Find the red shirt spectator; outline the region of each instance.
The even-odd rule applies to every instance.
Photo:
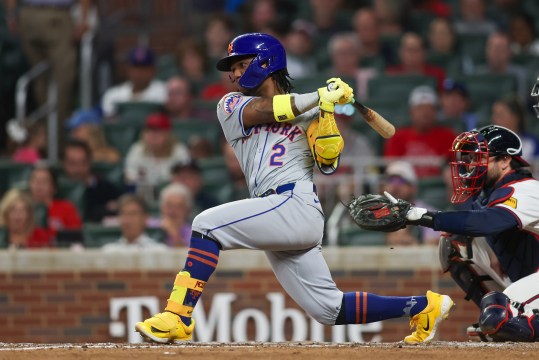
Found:
[[[437,81],[437,87],[438,91],[442,91],[442,85],[445,78],[445,71],[441,68],[436,66],[430,65],[426,63],[426,51],[424,43],[421,37],[417,34],[409,32],[402,36],[399,51],[399,55],[401,64],[394,66],[387,67],[385,71],[389,74],[398,74],[421,75],[434,77]]]
[[[439,157],[447,157],[453,141],[456,136],[452,129],[436,125],[438,98],[434,90],[427,86],[419,86],[412,91],[409,101],[411,120],[411,126],[397,129],[395,135],[385,143],[384,154],[385,157],[405,157],[411,162],[416,164],[415,169],[418,177],[439,176],[441,172]]]
[[[37,167],[31,172],[29,184],[31,198],[34,203],[43,205],[47,207],[48,226],[49,230],[55,235],[57,230],[66,229],[80,229],[82,225],[81,218],[75,206],[70,201],[66,200],[55,199],[54,196],[57,188],[56,179],[51,169],[44,167]]]

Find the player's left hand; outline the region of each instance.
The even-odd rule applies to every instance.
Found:
[[[391,196],[392,199],[381,195],[365,194],[353,199],[347,206],[351,216],[358,225],[362,228],[368,230],[388,232],[392,232],[406,227],[408,222],[407,215],[411,207],[410,203],[403,200],[397,200]]]

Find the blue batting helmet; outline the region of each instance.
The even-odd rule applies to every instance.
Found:
[[[231,63],[242,57],[256,56],[255,57],[239,80],[239,85],[244,88],[249,89],[253,89],[257,87],[271,74],[279,70],[286,68],[286,54],[283,45],[274,37],[266,34],[258,33],[248,33],[237,37],[232,40],[228,47],[228,55],[217,62],[216,68],[221,71],[231,71]]]

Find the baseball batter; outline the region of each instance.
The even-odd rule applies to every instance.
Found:
[[[332,325],[366,323],[409,315],[412,324],[417,325],[416,331],[404,340],[409,343],[421,343],[432,339],[441,320],[446,318],[454,302],[449,297],[428,291],[426,296],[396,297],[380,296],[362,291],[343,293],[336,287],[321,252],[324,223],[324,215],[312,180],[314,163],[326,174],[331,174],[337,168],[343,143],[333,117],[335,103],[347,103],[353,100],[353,90],[339,79],[330,79],[331,86],[325,86],[310,94],[290,94],[291,86],[286,68],[286,52],[278,40],[266,34],[253,33],[239,36],[230,43],[227,56],[217,63],[218,70],[230,72],[231,80],[238,85],[238,91],[224,95],[217,107],[217,114],[227,140],[233,148],[246,177],[251,198],[222,205],[205,211],[195,218],[192,225],[193,233],[185,265],[176,277],[165,311],[137,324],[136,329],[144,338],[161,343],[191,340],[195,321],[190,317],[206,283],[217,266],[220,251],[235,249],[264,250],[276,276],[290,296],[311,316],[322,324]]]

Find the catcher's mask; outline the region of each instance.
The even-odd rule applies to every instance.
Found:
[[[454,141],[451,150],[451,171],[453,186],[453,195],[451,199],[451,203],[462,203],[481,190],[485,182],[488,168],[489,157],[496,157],[506,155],[510,155],[516,167],[530,166],[522,157],[522,142],[516,133],[504,127],[495,125],[489,125],[479,129],[461,133]]]
[[[474,131],[465,132],[459,135],[454,141],[451,150],[451,160],[450,164],[453,187],[453,194],[451,198],[451,203],[461,203],[466,201],[472,196],[480,191],[485,181],[488,168],[488,159],[489,157],[487,141],[480,132],[473,130]]]

